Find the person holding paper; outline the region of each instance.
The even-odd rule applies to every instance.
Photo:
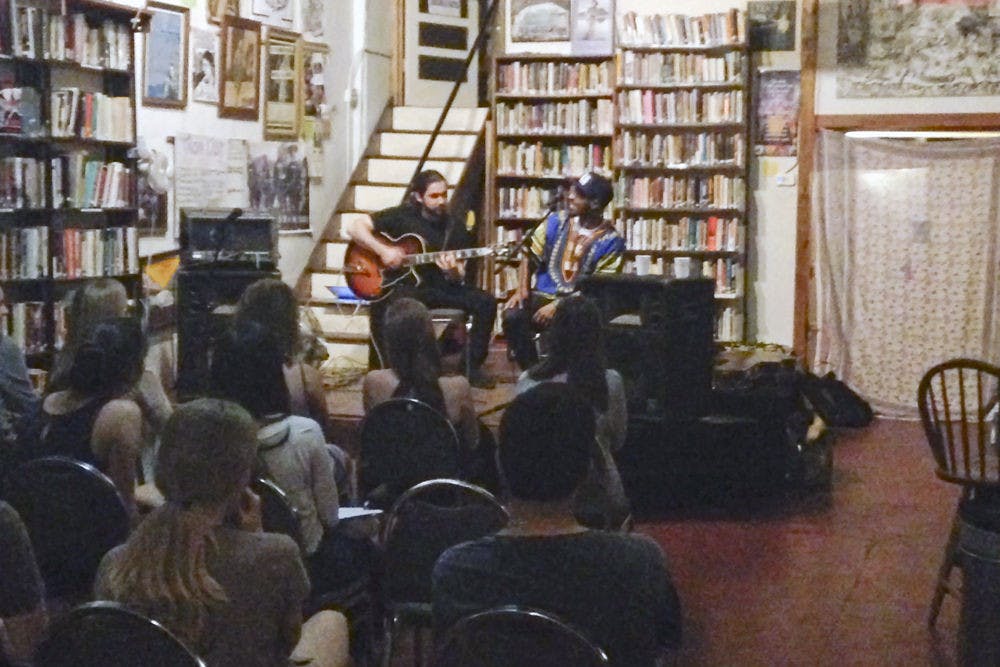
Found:
[[[558,298],[572,294],[580,277],[598,272],[621,272],[625,241],[603,214],[612,197],[613,187],[608,179],[596,173],[588,173],[579,178],[570,188],[566,201],[567,215],[555,210],[532,232],[530,250],[536,261],[534,290],[526,281],[507,301],[503,318],[503,329],[511,352],[521,368],[526,369],[534,365],[538,359],[533,340],[534,331],[545,329],[554,317]]]

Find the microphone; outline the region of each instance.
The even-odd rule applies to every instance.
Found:
[[[217,225],[213,227],[211,238],[215,245],[215,252],[214,263],[218,262],[222,252],[230,235],[231,224],[243,215],[243,210],[238,207],[231,210],[229,214]]]
[[[229,213],[223,221],[225,223],[229,223],[233,222],[242,216],[244,212],[242,208],[236,207]]]

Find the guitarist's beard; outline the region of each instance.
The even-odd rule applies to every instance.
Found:
[[[434,223],[441,224],[448,220],[448,208],[446,204],[437,209],[431,209],[421,204],[421,215],[427,220]]]

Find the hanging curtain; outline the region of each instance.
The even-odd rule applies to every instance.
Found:
[[[1000,183],[1000,139],[921,142],[902,139],[857,139],[826,130],[820,134],[816,155],[813,210],[814,270],[815,275],[813,368],[818,372],[832,371],[871,402],[879,413],[895,416],[916,416],[916,387],[924,371],[934,364],[958,355],[998,362],[997,236],[1000,229],[998,198]]]

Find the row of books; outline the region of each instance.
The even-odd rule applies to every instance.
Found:
[[[610,93],[612,86],[612,68],[609,61],[597,63],[563,62],[515,62],[498,65],[497,92],[503,94],[549,94]]]
[[[690,15],[671,13],[640,15],[633,11],[622,12],[618,16],[618,43],[622,46],[703,46],[733,44],[742,44],[746,42],[746,21],[744,12],[734,8],[724,12],[719,12],[700,15]]]
[[[520,285],[520,280],[517,266],[501,265],[494,270],[492,290],[495,298],[500,299],[506,299],[518,289]],[[502,318],[497,317],[498,323]]]
[[[535,142],[508,143],[500,142],[497,147],[497,175],[564,177],[579,175],[585,172],[594,171],[611,174],[611,151],[609,145],[593,143],[578,145],[563,143],[552,145]]]
[[[497,133],[504,134],[609,134],[613,131],[613,105],[611,100],[598,99],[569,102],[534,104],[517,103],[513,104],[501,103],[496,106]]]
[[[132,113],[132,103],[128,96],[109,96],[99,92],[86,92],[74,87],[53,89],[50,94],[51,136],[56,137],[75,137],[90,138],[107,141],[133,142]]]
[[[42,123],[40,97],[38,92],[35,88],[10,85],[0,89],[0,134],[7,134],[33,137],[44,135],[44,127]],[[13,83],[12,79],[5,79],[5,83]]]
[[[500,218],[539,218],[547,211],[557,192],[557,188],[546,188],[534,186],[522,186],[520,187],[504,187],[498,188],[498,209]]]
[[[614,142],[616,164],[682,168],[688,166],[743,166],[745,162],[745,139],[740,134],[717,132],[671,134],[625,131]]]
[[[621,219],[615,220],[615,226],[625,241],[627,248],[631,250],[660,251],[723,251],[738,252],[742,250],[745,238],[745,228],[738,218],[723,218],[711,216],[707,218],[697,218],[685,217],[678,220],[670,220],[663,218],[641,218]]]
[[[696,53],[641,52],[622,50],[617,59],[619,84],[648,84],[713,83],[743,83],[745,67],[745,56],[738,52],[729,52],[719,56]]]
[[[742,262],[738,258],[727,257],[701,261],[690,261],[692,275],[713,279],[716,287],[715,291],[717,295],[736,296],[743,294],[744,278],[744,268]],[[673,258],[675,267],[679,258]]]
[[[27,157],[5,157],[0,160],[0,208],[7,209],[20,209],[45,208],[45,160]]]
[[[8,303],[7,312],[0,320],[0,328],[26,354],[38,354],[46,352],[46,332],[45,303],[38,301]],[[64,336],[60,340],[60,346],[65,334],[65,309],[60,302],[55,305],[59,325],[56,330],[61,331]]]
[[[686,123],[708,123],[739,122],[744,120],[743,92],[739,91],[705,92],[698,90],[689,90],[666,92],[633,89],[618,96],[618,118],[621,123],[667,124]]]
[[[138,272],[138,236],[136,227],[112,227],[101,229],[66,228],[56,238],[57,246],[54,254],[53,277],[69,279],[108,276],[117,276]]]
[[[727,342],[733,342],[743,340],[743,316],[741,310],[732,306],[726,306],[719,314],[716,321],[715,336],[716,340]]]
[[[133,199],[135,185],[133,171],[120,162],[106,162],[94,158],[85,151],[76,151],[51,158],[51,182],[53,207],[58,208],[67,205],[76,208],[115,208],[128,207]]]
[[[9,36],[10,48],[4,46],[4,50],[14,55],[28,58],[71,61],[85,66],[128,70],[131,66],[132,39],[130,25],[125,22],[106,19],[98,23],[89,21],[86,15],[80,12],[62,13],[54,9],[39,5],[38,1],[10,0],[10,18],[9,31],[2,31]]]
[[[39,279],[48,277],[49,254],[49,228],[43,226],[4,229],[0,234],[0,280],[26,280]]]
[[[721,208],[743,208],[745,204],[745,185],[742,178],[718,174],[708,174],[701,176],[620,176],[615,183],[615,206],[658,208],[685,208],[698,207]]]

